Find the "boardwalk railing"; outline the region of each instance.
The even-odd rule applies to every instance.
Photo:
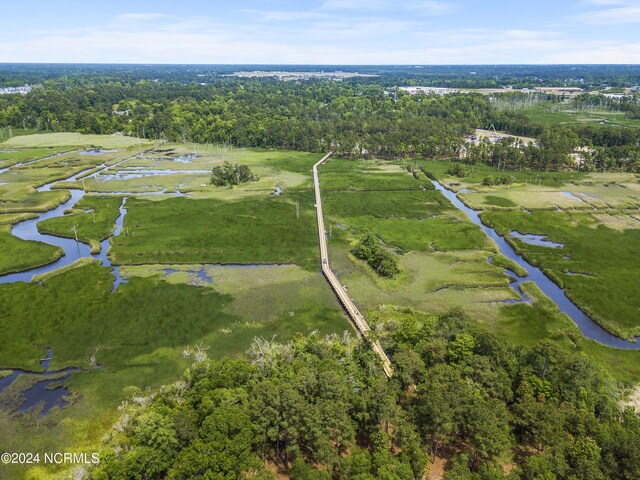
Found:
[[[363,338],[367,340],[371,343],[373,351],[381,358],[384,372],[388,378],[394,373],[389,359],[378,341],[371,338],[370,332],[370,328],[364,317],[360,312],[352,299],[348,296],[339,280],[330,267],[327,244],[326,232],[324,224],[320,186],[318,171],[318,167],[325,162],[334,152],[330,152],[313,166],[313,176],[315,195],[315,204],[316,208],[322,270],[325,277],[336,294],[340,302],[352,321],[357,330]]]

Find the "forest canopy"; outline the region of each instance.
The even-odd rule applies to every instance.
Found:
[[[284,344],[257,338],[244,360],[199,360],[179,380],[147,398],[133,391],[118,427],[123,431],[114,437],[113,450],[92,473],[93,479],[156,478],[274,478],[274,470],[286,471],[292,479],[420,479],[431,466],[428,455],[445,454],[452,457],[452,468],[444,474],[446,479],[615,479],[640,478],[640,417],[631,409],[623,410],[616,402],[615,384],[609,376],[582,354],[567,352],[552,341],[544,341],[531,348],[514,348],[491,334],[472,329],[459,311],[432,317],[407,309],[386,320],[380,332],[396,368],[391,381],[382,376],[378,358],[366,346],[347,335],[322,337],[314,333]]]
[[[610,169],[636,172],[640,170],[640,129],[575,124],[558,127],[546,126],[521,112],[496,108],[496,98],[476,93],[455,93],[448,95],[408,95],[394,87],[410,81],[419,84],[429,84],[445,77],[443,73],[421,73],[410,70],[382,69],[378,77],[345,80],[341,82],[318,80],[283,82],[272,79],[238,78],[202,73],[207,82],[193,80],[195,73],[156,68],[153,81],[134,68],[114,68],[104,73],[78,73],[70,66],[66,69],[41,69],[31,73],[42,80],[27,95],[0,95],[0,126],[43,131],[72,131],[97,134],[123,134],[147,139],[188,142],[233,144],[242,147],[278,148],[317,152],[333,151],[340,156],[351,157],[460,159],[463,155],[467,163],[482,163],[514,169]],[[539,138],[539,144],[526,146],[513,143],[465,145],[464,136],[492,125],[511,134]],[[609,100],[630,118],[638,115],[638,102]],[[15,67],[0,74],[7,84],[22,77],[22,68]],[[591,149],[578,166],[569,154],[582,145]],[[574,100],[579,106],[594,100],[581,97]],[[524,73],[514,68],[513,76]],[[464,86],[463,76],[456,85]]]

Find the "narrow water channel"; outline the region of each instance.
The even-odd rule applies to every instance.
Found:
[[[61,248],[65,254],[54,262],[43,266],[12,274],[0,276],[0,283],[11,283],[20,281],[25,282],[30,282],[33,276],[49,272],[71,264],[81,258],[91,256],[91,249],[88,244],[81,242],[77,242],[73,239],[40,233],[37,228],[37,223],[51,218],[63,216],[65,210],[70,209],[85,195],[85,191],[73,189],[68,191],[72,194],[70,199],[57,207],[41,214],[38,217],[15,224],[11,231],[13,235],[21,239],[29,241],[37,241]],[[44,191],[39,188],[38,191]]]
[[[471,221],[482,228],[485,233],[496,243],[501,254],[512,260],[529,272],[525,280],[535,282],[543,293],[557,304],[560,311],[568,315],[574,322],[585,336],[607,346],[624,349],[640,350],[640,337],[636,337],[635,342],[622,339],[606,331],[579,308],[568,298],[563,289],[556,284],[537,267],[532,265],[519,255],[509,243],[493,229],[483,224],[479,217],[478,212],[468,207],[459,199],[455,193],[447,189],[435,180],[431,180],[435,188],[439,191],[457,208],[467,214]],[[511,273],[520,282],[523,278]]]
[[[101,251],[97,254],[92,254],[90,245],[72,238],[59,237],[54,235],[39,233],[37,226],[39,222],[52,218],[64,216],[65,210],[71,209],[85,196],[86,192],[78,189],[69,189],[72,198],[55,208],[40,214],[35,218],[19,222],[13,226],[11,233],[18,238],[29,241],[37,241],[61,248],[64,253],[59,259],[46,265],[15,273],[0,276],[0,283],[30,282],[33,276],[51,272],[60,268],[70,265],[80,259],[91,257],[102,260],[103,267],[111,267],[111,263],[107,257],[107,253],[110,247],[110,237],[101,242]],[[126,197],[120,207],[120,214],[116,221],[116,228],[112,236],[118,236],[122,229],[122,225],[127,211],[124,207]],[[114,292],[121,283],[127,283],[119,276],[119,267],[114,267],[113,272],[115,276],[114,287]],[[92,168],[77,173],[62,181],[75,181]],[[87,177],[93,177],[125,161],[124,160],[112,166],[105,166]],[[59,181],[55,181],[37,188],[38,192],[51,191],[51,186]]]
[[[51,218],[64,216],[65,210],[73,208],[85,195],[85,191],[77,189],[69,189],[71,198],[57,207],[41,214],[34,218],[14,224],[11,233],[17,237],[29,241],[37,241],[61,248],[65,254],[59,259],[47,265],[12,274],[0,276],[0,283],[30,282],[34,275],[47,273],[71,264],[81,258],[93,258],[101,260],[103,266],[108,268],[112,266],[107,254],[110,247],[111,238],[121,234],[126,210],[125,206],[127,198],[123,198],[115,224],[114,234],[100,243],[101,248],[99,254],[92,254],[90,245],[73,239],[39,233],[37,226],[38,222]],[[63,407],[67,405],[66,398],[70,393],[63,383],[75,372],[80,371],[80,368],[71,367],[55,371],[49,371],[49,366],[52,356],[52,350],[47,348],[47,355],[40,363],[44,371],[40,373],[17,369],[11,371],[7,376],[0,378],[0,394],[10,387],[17,378],[24,375],[34,379],[34,383],[21,393],[21,398],[16,406],[16,411],[22,413],[42,405],[41,415],[46,415],[54,407]],[[119,267],[115,266],[112,271],[115,277],[112,291],[116,291],[120,284],[128,282],[119,275]],[[93,168],[76,173],[63,181],[75,181]],[[101,165],[99,170],[85,178],[91,178],[121,163],[111,166]],[[50,191],[53,184],[58,182],[52,182],[37,188],[38,192]]]
[[[64,203],[31,219],[20,222],[13,226],[11,233],[21,239],[28,241],[37,241],[61,248],[64,253],[62,257],[50,264],[16,273],[0,276],[0,283],[30,282],[33,276],[50,272],[69,265],[82,258],[92,258],[100,260],[105,268],[111,268],[115,277],[112,291],[116,291],[121,284],[127,282],[119,273],[120,267],[112,265],[107,255],[111,245],[111,238],[122,234],[124,219],[127,213],[126,205],[127,197],[123,198],[115,224],[115,229],[112,235],[100,243],[100,252],[92,255],[90,245],[73,239],[40,233],[37,227],[38,222],[52,218],[64,216],[65,211],[74,207],[86,194],[85,190],[69,189],[71,197]],[[15,407],[17,412],[25,412],[41,406],[41,415],[46,415],[54,407],[63,407],[67,405],[67,397],[70,393],[64,384],[73,372],[81,371],[78,367],[71,367],[55,371],[49,371],[49,366],[52,356],[52,350],[47,348],[47,355],[40,363],[44,372],[34,372],[18,369],[11,369],[9,374],[0,378],[0,396],[19,376],[24,375],[34,380],[33,384],[21,392],[21,397]],[[125,159],[113,165],[109,166],[103,164],[98,167],[81,171],[63,180],[51,182],[38,188],[38,192],[50,192],[54,183],[76,181],[81,178],[94,178],[106,171],[123,163],[129,159]],[[199,276],[210,282],[203,269]],[[109,153],[104,151],[82,152],[88,154]]]
[[[32,384],[23,390],[20,396],[13,405],[16,412],[23,413],[41,406],[41,416],[47,415],[53,407],[64,408],[67,404],[67,397],[71,394],[64,382],[70,378],[72,373],[82,370],[76,367],[68,367],[60,370],[50,371],[49,366],[54,352],[51,348],[47,348],[46,357],[39,362],[44,371],[37,372],[19,369],[12,370],[8,375],[0,379],[0,395],[14,383],[20,376],[24,376],[31,380]]]

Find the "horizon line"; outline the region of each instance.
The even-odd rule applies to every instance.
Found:
[[[456,67],[477,66],[482,67],[521,66],[609,66],[632,67],[640,67],[640,63],[423,63],[383,63],[377,64],[361,63],[170,63],[128,62],[30,62],[26,61],[22,62],[4,62],[0,61],[0,65],[110,65],[161,66],[333,66],[331,67],[343,66],[378,67],[383,66],[392,67]]]

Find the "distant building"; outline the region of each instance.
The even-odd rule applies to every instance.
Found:
[[[398,90],[403,91],[411,95],[423,94],[428,95],[445,95],[459,92],[459,90],[457,89],[438,87],[412,86],[407,86],[405,87],[399,87]]]
[[[535,91],[543,93],[554,94],[574,94],[582,92],[583,90],[582,88],[572,87],[535,87]]]
[[[325,72],[296,72],[274,71],[253,71],[251,72],[238,72],[223,76],[232,76],[244,78],[261,78],[274,77],[281,81],[305,81],[315,78],[319,78],[337,81],[341,81],[344,79],[354,77],[376,77],[379,75],[369,74],[363,74],[356,72],[345,72],[341,71]]]
[[[633,96],[628,94],[612,93],[604,93],[603,96],[607,98],[616,99],[621,99]]]
[[[23,94],[23,95],[28,93],[31,91],[32,87],[31,85],[23,85],[25,86],[15,87],[0,87],[0,94]]]
[[[572,159],[575,165],[579,167],[583,167],[587,158],[594,152],[593,148],[586,146],[581,146],[583,147],[578,147],[573,150],[569,155]]]

